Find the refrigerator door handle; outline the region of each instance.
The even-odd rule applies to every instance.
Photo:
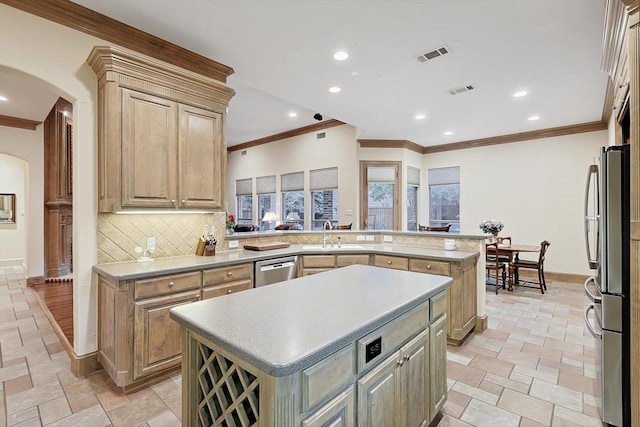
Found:
[[[584,312],[584,321],[588,329],[593,336],[593,337],[597,338],[601,338],[602,334],[602,333],[597,332],[592,325],[588,318],[588,313],[593,310],[595,309],[595,305],[596,304],[592,303],[588,305],[587,305]]]
[[[599,180],[599,169],[597,165],[590,165],[587,178],[585,191],[584,214],[585,240],[588,264],[590,269],[598,269],[599,243],[597,240],[599,239],[599,190],[598,186]],[[591,253],[591,249],[589,239],[590,224],[594,222],[596,223],[596,253],[594,257]],[[589,198],[590,190],[592,187],[592,178],[595,185],[595,196],[596,215],[589,215]]]
[[[602,298],[599,296],[594,295],[589,289],[589,283],[593,283],[597,291],[598,290],[599,291],[598,285],[597,285],[595,277],[590,277],[584,282],[584,286],[585,292],[587,296],[592,302],[597,304],[601,303]]]

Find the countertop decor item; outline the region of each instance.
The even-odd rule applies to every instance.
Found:
[[[227,234],[232,234],[234,233],[234,229],[236,222],[235,223],[235,218],[233,214],[229,213],[227,216],[226,226]]]
[[[479,226],[480,229],[485,233],[491,234],[495,236],[497,236],[500,231],[504,228],[504,224],[502,222],[495,220],[491,219],[493,220],[486,220],[481,222]]]

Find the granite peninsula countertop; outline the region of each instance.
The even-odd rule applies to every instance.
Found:
[[[171,309],[170,317],[189,330],[197,333],[238,358],[248,362],[269,375],[279,377],[297,372],[321,360],[386,323],[416,307],[450,286],[453,280],[448,277],[360,265],[352,265],[316,275],[308,276],[181,306]]]
[[[112,280],[129,280],[171,274],[183,273],[205,269],[257,261],[291,255],[330,254],[350,254],[359,253],[402,256],[418,258],[428,258],[438,260],[454,262],[463,262],[478,257],[479,252],[457,250],[451,251],[429,248],[389,244],[364,244],[346,244],[341,248],[329,248],[323,249],[318,245],[297,245],[293,244],[287,248],[262,251],[255,251],[240,249],[225,251],[219,251],[213,256],[203,256],[189,255],[173,257],[158,258],[151,262],[138,262],[134,261],[113,263],[98,264],[93,266],[93,271]]]

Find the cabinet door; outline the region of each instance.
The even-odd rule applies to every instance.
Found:
[[[404,364],[400,369],[401,375],[398,377],[401,379],[400,396],[400,413],[402,417],[399,425],[410,426],[420,426],[429,424],[430,399],[429,380],[429,359],[429,331],[425,330],[401,349],[401,354]]]
[[[430,400],[431,404],[430,413],[430,418],[433,419],[437,413],[442,407],[446,401],[447,391],[447,339],[446,328],[447,316],[443,315],[430,326],[430,373]]]
[[[462,278],[463,297],[462,302],[463,321],[464,323],[463,330],[467,333],[475,327],[476,321],[477,299],[477,288],[476,283],[477,281],[475,263],[474,265],[468,266],[463,269]]]
[[[352,385],[325,405],[313,413],[313,414],[302,421],[302,427],[351,427],[355,426],[354,396],[354,390]]]
[[[162,98],[122,88],[122,208],[143,208],[148,207],[171,208],[176,207],[177,141],[176,125],[177,121],[177,104]]]
[[[400,353],[396,352],[390,357],[381,363],[369,373],[363,377],[358,381],[357,402],[357,411],[358,425],[362,427],[384,427],[397,425],[401,425],[396,422],[398,413],[398,399],[397,394],[398,380],[396,367],[399,365]]]
[[[179,176],[179,200],[178,207],[183,208],[218,209],[222,208],[224,174],[224,148],[222,138],[222,118],[220,114],[190,106],[180,105],[179,110],[180,123],[179,130],[179,162],[178,166]]]
[[[135,379],[181,364],[181,336],[179,324],[169,317],[169,312],[171,308],[199,300],[200,289],[192,291],[138,301],[134,305],[134,346],[133,375]]]

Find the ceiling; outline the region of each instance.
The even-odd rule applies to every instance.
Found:
[[[224,136],[230,146],[313,124],[315,113],[354,125],[361,139],[409,140],[423,146],[429,146],[592,122],[601,120],[608,76],[600,70],[604,0],[279,0],[275,1],[255,0],[75,0],[74,2],[234,68],[227,82],[237,93],[230,103]],[[54,102],[38,110],[9,113],[6,105],[0,105],[0,114],[43,121]],[[417,55],[445,45],[451,53],[425,62],[418,62]],[[331,57],[338,50],[348,51],[350,58],[338,62]],[[450,89],[473,85],[473,90],[451,96]],[[0,92],[5,91],[6,76],[0,76]],[[514,99],[513,93],[524,89],[528,95]],[[338,94],[327,91],[333,85],[342,89]],[[288,117],[290,112],[298,112],[295,118]],[[41,99],[30,93],[31,101]],[[527,120],[535,114],[540,120]],[[414,118],[421,113],[425,119]]]

